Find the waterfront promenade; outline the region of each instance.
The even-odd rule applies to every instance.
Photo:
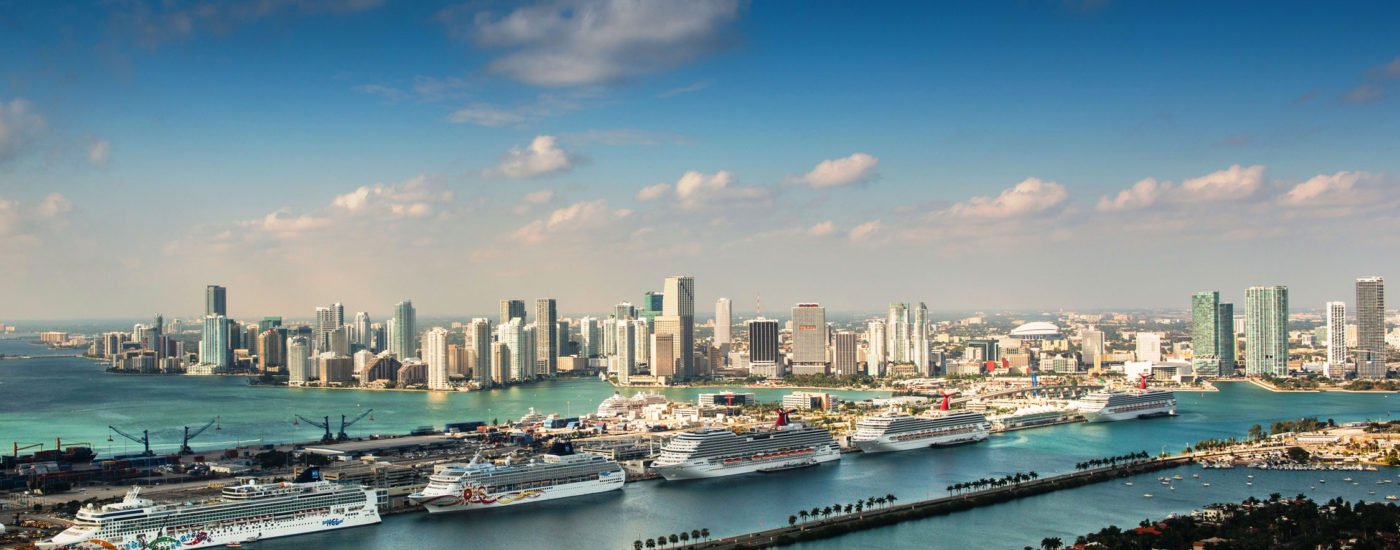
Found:
[[[766,548],[835,537],[857,531],[876,528],[901,522],[961,511],[1015,499],[1092,484],[1179,466],[1190,462],[1192,458],[1179,456],[1068,473],[1001,487],[969,492],[836,516],[826,519],[806,522],[698,543],[690,546],[699,549],[741,549]]]

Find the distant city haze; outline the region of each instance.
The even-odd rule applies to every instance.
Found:
[[[716,298],[729,297],[735,311],[780,311],[811,301],[831,311],[881,311],[890,300],[925,302],[931,311],[1139,308],[1189,309],[1195,292],[1220,290],[1220,302],[1243,304],[1246,287],[1287,285],[1291,311],[1320,310],[1331,301],[1354,302],[1356,277],[1400,275],[1400,49],[1389,21],[1400,20],[1396,3],[1288,6],[1098,2],[876,3],[791,4],[730,0],[629,4],[611,0],[537,0],[515,3],[329,1],[306,3],[20,3],[6,7],[0,51],[12,52],[0,77],[0,321],[199,316],[204,285],[225,285],[229,318],[304,317],[333,302],[383,318],[409,299],[422,316],[495,312],[501,298],[553,298],[559,315],[602,314],[620,300],[636,302],[674,273],[696,277],[696,317],[710,318]]]

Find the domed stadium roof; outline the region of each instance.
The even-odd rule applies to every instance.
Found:
[[[1014,329],[1010,332],[1010,336],[1014,338],[1027,339],[1049,339],[1060,338],[1062,335],[1059,328],[1054,323],[1039,321],[1035,322],[1026,323]]]

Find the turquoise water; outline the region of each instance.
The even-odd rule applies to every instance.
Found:
[[[482,392],[457,393],[335,390],[277,387],[249,387],[244,377],[211,377],[114,375],[103,372],[105,364],[75,357],[39,357],[67,352],[12,340],[0,340],[0,353],[32,355],[36,358],[0,361],[0,444],[46,442],[47,449],[56,436],[70,442],[90,442],[102,457],[140,451],[137,445],[118,436],[108,443],[108,424],[137,436],[144,429],[150,430],[153,448],[159,452],[178,450],[184,426],[197,427],[218,416],[220,429],[208,431],[191,445],[197,449],[225,448],[255,440],[271,443],[315,440],[322,431],[305,423],[293,424],[294,413],[315,419],[330,415],[338,428],[338,415],[356,416],[369,407],[373,416],[347,430],[350,436],[406,433],[418,426],[433,425],[440,429],[446,422],[499,419],[503,422],[520,418],[533,406],[542,414],[555,412],[567,417],[595,412],[598,404],[617,390],[597,379],[564,379]],[[719,389],[667,389],[660,392],[673,400],[693,401],[701,393],[724,391]],[[750,390],[762,401],[779,401],[786,390]],[[844,397],[861,398],[889,395],[885,392],[832,392]]]
[[[381,526],[261,542],[265,549],[312,547],[412,549],[453,548],[630,548],[633,540],[704,527],[719,537],[777,525],[797,510],[891,493],[906,501],[941,495],[945,486],[960,481],[1031,470],[1044,474],[1065,472],[1082,459],[1134,451],[1176,451],[1195,440],[1243,434],[1251,424],[1313,416],[1344,421],[1390,418],[1400,406],[1400,398],[1389,394],[1273,394],[1246,384],[1222,384],[1220,393],[1179,393],[1179,417],[1103,424],[1074,424],[998,435],[979,445],[867,456],[850,455],[837,464],[777,474],[758,474],[711,480],[636,483],[618,492],[502,509],[451,515],[412,514],[387,517]],[[54,430],[105,442],[107,422],[133,427],[167,425],[171,436],[180,425],[221,414],[224,428],[217,438],[248,437],[283,440],[300,433],[314,438],[316,429],[290,426],[290,414],[336,414],[359,406],[376,408],[374,427],[354,434],[402,431],[417,425],[483,418],[484,407],[503,419],[517,417],[529,406],[578,413],[591,409],[613,390],[603,383],[585,380],[561,381],[494,392],[446,395],[246,388],[241,379],[196,377],[126,377],[102,375],[97,364],[69,358],[0,361],[0,441],[52,439]],[[1206,504],[1277,493],[1374,500],[1400,490],[1374,482],[1382,477],[1396,478],[1398,471],[1323,473],[1176,469],[1186,478],[1170,490],[1150,475],[1135,480],[1135,487],[1100,484],[806,544],[802,548],[1022,548],[1050,535],[1066,539],[1113,524],[1131,526],[1143,519],[1187,512]],[[673,390],[667,394],[678,399],[700,393],[694,390]],[[26,353],[10,349],[16,343],[0,341],[0,353]],[[760,392],[762,398],[772,399],[783,392]],[[1349,475],[1360,485],[1341,482]],[[1243,484],[1254,473],[1254,487]]]

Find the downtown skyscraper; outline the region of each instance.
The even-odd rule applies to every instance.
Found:
[[[504,299],[500,301],[500,318],[499,323],[504,324],[509,323],[512,318],[520,318],[523,324],[526,319],[526,315],[525,304],[523,300],[509,299]]]
[[[655,334],[660,335],[664,334],[672,336],[675,376],[680,379],[690,379],[699,375],[694,366],[694,324],[695,282],[692,276],[672,276],[665,279],[663,291],[663,314],[655,319]]]
[[[828,341],[825,308],[816,303],[799,303],[792,310],[792,337],[793,365],[792,370],[794,374],[827,374],[827,345]]]
[[[1235,343],[1233,327],[1233,305],[1219,302],[1219,291],[1201,291],[1192,296],[1192,337],[1193,363],[1196,373],[1201,376],[1228,376],[1233,372]],[[1100,332],[1099,346],[1102,347],[1102,336]],[[1086,363],[1091,361],[1086,355]]]
[[[1384,279],[1378,276],[1356,279],[1356,288],[1357,343],[1356,354],[1357,377],[1365,379],[1385,378],[1387,369],[1386,360],[1384,286]]]
[[[1246,345],[1246,373],[1252,376],[1265,376],[1282,377],[1288,374],[1288,350],[1287,327],[1289,315],[1288,288],[1284,286],[1257,286],[1246,289],[1246,317],[1245,321]]]
[[[427,365],[427,385],[429,390],[450,390],[451,386],[449,378],[448,337],[448,330],[442,327],[435,327],[425,333],[423,349],[424,358]]]
[[[465,337],[464,343],[467,350],[469,365],[472,371],[472,379],[483,389],[491,387],[493,383],[492,373],[493,369],[491,348],[492,342],[492,329],[490,321],[485,318],[474,318],[464,327]]]
[[[558,362],[559,348],[559,335],[556,300],[551,298],[541,298],[536,300],[536,344],[535,357],[536,365],[535,372],[540,375],[552,377],[556,375]]]
[[[218,315],[227,316],[226,288],[218,285],[208,285],[206,288],[206,308],[205,315]]]
[[[1325,373],[1328,378],[1339,378],[1344,375],[1347,356],[1346,333],[1346,302],[1334,301],[1326,303],[1326,329],[1328,337],[1327,348],[1327,361]]]
[[[750,371],[753,375],[771,378],[780,378],[786,374],[780,350],[779,326],[776,320],[759,318],[749,321],[748,326]]]
[[[716,302],[716,314],[714,324],[714,334],[713,343],[717,347],[730,344],[732,340],[732,326],[733,322],[732,313],[732,304],[730,299],[721,297]]]
[[[912,312],[912,322],[910,326],[910,345],[909,360],[915,364],[919,373],[927,372],[929,364],[929,354],[930,348],[928,338],[928,309],[925,303],[919,302]]]
[[[906,363],[911,360],[909,353],[911,347],[910,336],[910,330],[909,307],[907,303],[890,303],[889,308],[888,320],[886,324],[886,357],[889,363]]]
[[[401,361],[410,358],[418,358],[416,322],[416,312],[410,299],[396,304],[393,317],[390,321],[388,338],[389,342],[388,351]]]

